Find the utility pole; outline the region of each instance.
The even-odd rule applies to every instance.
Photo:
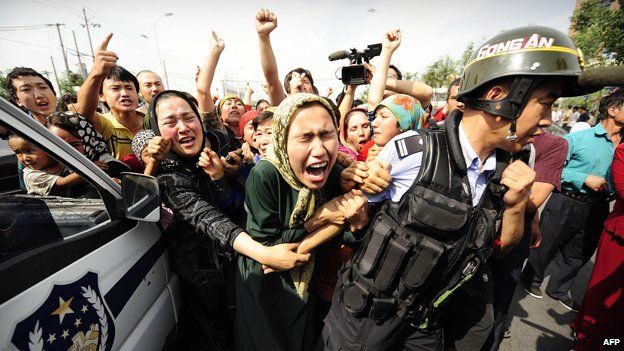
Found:
[[[72,31],[73,37],[77,54],[79,65],[79,71],[82,78],[84,79],[86,78],[84,74],[82,61],[81,59],[81,55],[78,47],[74,29]]]
[[[55,77],[58,89],[59,89],[59,94],[61,89],[61,88],[58,76],[52,56],[50,56],[51,61],[53,69],[53,70]]]
[[[169,84],[167,71],[166,67],[165,62],[166,61],[162,60],[162,63],[164,71],[165,78],[166,84],[167,89],[170,89],[170,85]]]
[[[90,46],[91,54],[93,55],[91,55],[94,59],[94,53],[92,41],[90,34],[89,27],[88,19],[87,18],[85,9],[83,6],[82,13],[83,11],[84,25],[86,29]]]
[[[51,24],[52,26],[56,26],[59,37],[62,52],[65,66],[67,74],[68,80],[70,77],[70,72],[66,54],[60,30],[60,26],[65,24],[59,23],[54,23],[56,24]]]

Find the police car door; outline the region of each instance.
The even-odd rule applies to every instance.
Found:
[[[80,174],[97,192],[96,198],[76,199],[67,197],[14,194],[0,196],[0,350],[62,350],[161,349],[168,335],[175,327],[176,306],[179,295],[175,276],[171,277],[159,228],[156,224],[125,218],[120,187],[100,169],[62,140],[53,135],[35,120],[0,99],[0,125],[7,126],[20,137],[31,142],[71,170]]]

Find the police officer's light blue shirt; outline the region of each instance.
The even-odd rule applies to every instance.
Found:
[[[601,123],[598,123],[595,127],[568,134],[564,138],[568,141],[569,147],[565,166],[562,173],[562,189],[569,190],[582,193],[587,194],[588,188],[584,186],[584,182],[588,175],[595,175],[609,180],[610,168],[615,151],[613,143]]]
[[[422,152],[418,152],[410,155],[402,159],[399,158],[394,141],[419,134],[414,131],[407,131],[391,139],[384,147],[377,157],[390,163],[392,167],[390,173],[392,180],[388,188],[376,195],[367,195],[368,202],[379,202],[390,199],[394,202],[398,202],[405,193],[411,187],[419,172],[422,161]],[[495,170],[496,164],[496,157],[495,152],[491,153],[483,164],[469,142],[464,132],[462,124],[460,121],[459,130],[459,138],[467,168],[467,174],[471,190],[473,207],[477,205],[486,187],[489,175]]]

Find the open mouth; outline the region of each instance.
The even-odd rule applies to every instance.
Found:
[[[179,144],[183,147],[188,147],[193,146],[195,139],[195,137],[188,136],[179,139]]]
[[[131,99],[121,99],[120,102],[121,105],[124,106],[132,106],[133,102]]]
[[[328,163],[327,161],[323,161],[325,162],[320,162],[310,165],[306,167],[306,173],[314,180],[318,180],[323,179],[327,169]]]
[[[50,104],[46,101],[40,101],[36,102],[36,104],[38,107],[47,108],[49,105]]]

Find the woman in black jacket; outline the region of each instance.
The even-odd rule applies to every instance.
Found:
[[[191,344],[177,345],[186,349],[232,349],[231,320],[223,320],[224,316],[232,315],[231,311],[227,311],[228,297],[227,286],[231,285],[230,258],[235,251],[264,264],[286,270],[308,261],[309,255],[295,254],[297,244],[289,244],[267,247],[256,242],[224,213],[234,214],[243,211],[242,202],[236,200],[223,173],[223,167],[218,156],[211,149],[211,140],[202,129],[202,125],[196,107],[183,93],[175,91],[164,91],[155,97],[151,104],[151,123],[157,136],[151,140],[148,149],[154,158],[161,160],[158,179],[164,204],[173,211],[174,217],[165,234],[166,241],[174,271],[180,276],[183,295],[183,304],[181,321],[182,337],[178,339]]]

